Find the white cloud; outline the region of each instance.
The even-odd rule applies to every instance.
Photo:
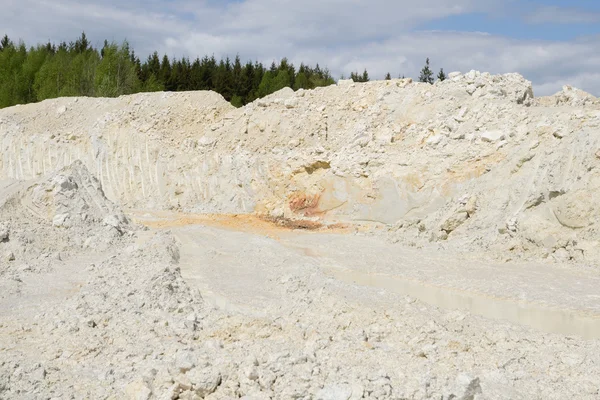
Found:
[[[418,2],[377,0],[306,0],[302,2],[286,0],[250,0],[231,2],[176,0],[135,0],[121,3],[116,0],[79,1],[75,0],[8,0],[0,17],[0,23],[12,38],[22,37],[28,43],[75,40],[83,29],[98,47],[104,39],[120,41],[127,38],[139,55],[143,57],[155,50],[169,55],[194,57],[209,54],[234,57],[238,52],[243,59],[259,60],[267,63],[285,56],[297,65],[302,61],[328,67],[335,76],[367,68],[372,78],[382,78],[386,72],[416,77],[426,57],[431,57],[433,69],[444,67],[445,71],[477,69],[494,73],[519,72],[534,82],[536,94],[546,94],[559,90],[562,85],[569,82],[595,94],[600,94],[600,82],[595,71],[600,71],[600,40],[590,38],[567,42],[519,40],[478,32],[414,31],[421,24],[450,16],[476,12],[488,12],[507,3],[500,0],[455,0],[450,4],[444,0],[422,0]]]

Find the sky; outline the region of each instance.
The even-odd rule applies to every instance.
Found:
[[[302,62],[327,66],[335,78],[367,69],[372,79],[382,79],[386,73],[416,78],[428,56],[435,73],[442,67],[445,72],[477,70],[495,73],[519,72],[533,82],[535,95],[553,94],[568,84],[600,96],[600,0],[412,0],[101,0],[2,0],[0,19],[0,35],[5,33],[15,41],[22,39],[28,45],[47,42],[74,41],[84,31],[93,44],[100,48],[105,39],[121,43],[125,38],[142,59],[154,51],[177,58],[210,55],[235,57],[238,53],[243,60],[257,60],[267,64],[285,57],[297,65]]]

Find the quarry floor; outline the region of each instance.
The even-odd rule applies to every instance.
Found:
[[[248,215],[209,215],[135,211],[130,213],[135,221],[149,227],[150,231],[167,229],[172,231],[180,243],[180,265],[184,279],[200,290],[205,300],[217,308],[259,315],[271,305],[285,302],[285,294],[278,291],[279,281],[285,277],[304,274],[309,266],[324,277],[339,280],[339,295],[356,302],[369,302],[369,307],[378,306],[390,309],[398,295],[404,295],[444,309],[456,309],[489,318],[527,326],[543,332],[578,336],[585,339],[600,339],[600,275],[597,270],[552,263],[498,263],[476,254],[461,254],[445,251],[413,248],[387,242],[349,227],[322,228],[313,230],[292,229]]]

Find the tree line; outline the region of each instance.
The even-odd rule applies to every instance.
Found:
[[[49,42],[28,48],[22,40],[15,44],[6,34],[0,41],[0,108],[40,101],[51,98],[68,96],[113,97],[141,92],[168,91],[211,90],[221,94],[226,100],[238,107],[286,87],[294,89],[311,89],[336,83],[327,68],[321,68],[318,63],[313,67],[303,63],[297,68],[285,58],[266,67],[258,61],[242,63],[239,56],[217,60],[214,56],[206,56],[192,60],[185,57],[178,59],[154,52],[142,62],[126,41],[121,44],[105,42],[99,50],[93,47],[83,32],[75,42],[62,42],[57,45]],[[353,72],[350,77],[356,82],[366,82],[370,79],[366,68],[362,74]],[[422,71],[420,80],[432,83],[433,79]],[[389,73],[385,79],[392,79]]]
[[[5,35],[0,41],[0,108],[65,96],[113,97],[141,92],[164,91],[214,90],[237,107],[286,87],[297,89],[311,89],[336,83],[327,68],[302,64],[297,68],[285,58],[278,63],[273,62],[268,68],[259,62],[242,63],[238,55],[233,61],[228,58],[218,60],[214,57],[171,59],[166,55],[160,56],[156,51],[142,62],[126,41],[120,44],[105,42],[100,50],[93,48],[84,32],[75,42],[55,44],[49,43],[28,48],[22,41],[16,44]]]

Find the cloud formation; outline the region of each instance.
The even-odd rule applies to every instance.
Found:
[[[302,2],[287,0],[245,0],[227,1],[205,0],[135,0],[124,2],[113,0],[80,1],[76,0],[8,0],[0,17],[0,24],[11,38],[21,38],[29,44],[48,41],[72,41],[84,30],[95,45],[100,46],[104,39],[119,41],[127,39],[140,57],[144,57],[154,50],[176,57],[187,56],[193,58],[207,54],[233,57],[238,53],[243,59],[259,60],[266,63],[286,57],[296,64],[304,62],[328,67],[335,77],[367,68],[372,78],[382,78],[386,72],[416,77],[426,58],[430,56],[434,70],[443,67],[445,71],[477,69],[494,73],[519,72],[534,82],[536,95],[549,94],[559,90],[563,84],[569,83],[596,94],[600,95],[600,42],[597,37],[590,36],[568,41],[529,39],[470,31],[467,25],[463,31],[422,31],[420,26],[435,26],[436,21],[459,16],[473,17],[505,12],[508,6],[517,8],[519,2],[496,0],[457,0],[450,2],[443,0],[422,0],[418,2],[377,0],[306,0]],[[598,15],[579,10],[545,7],[525,16],[525,21],[534,24],[568,24],[595,21]]]

